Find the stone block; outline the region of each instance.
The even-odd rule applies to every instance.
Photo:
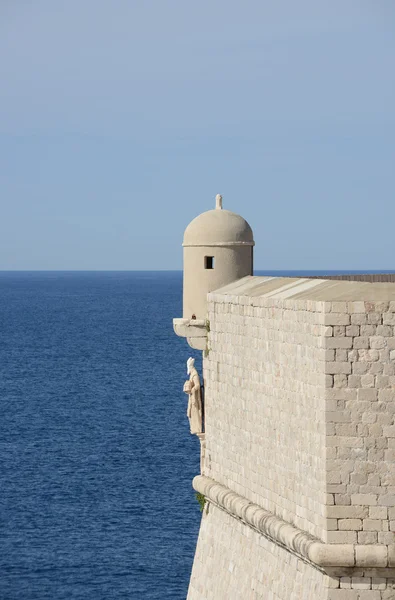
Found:
[[[341,302],[335,301],[331,303],[331,312],[334,313],[347,313],[349,312],[347,302]],[[359,312],[364,312],[364,310],[362,311],[358,311]],[[357,312],[357,311],[353,311],[353,312]]]
[[[371,578],[367,577],[359,577],[353,576],[352,578],[352,582],[351,584],[353,589],[358,590],[369,590],[371,587]]]
[[[369,424],[373,424],[376,422],[377,418],[377,414],[375,413],[366,412],[362,414],[362,423],[365,425]],[[366,438],[369,434],[369,429],[367,428],[360,432]]]
[[[360,388],[361,386],[361,377],[360,375],[352,374],[348,376],[348,386],[352,388]]]
[[[365,325],[367,322],[367,315],[365,314],[352,314],[351,317],[351,324],[354,325],[359,325],[357,326]]]
[[[326,530],[330,531],[334,531],[338,530],[338,520],[336,519],[326,519]]]
[[[338,311],[341,312],[349,312],[350,314],[359,313],[365,313],[366,311],[365,302],[361,301],[352,301],[348,302],[348,307],[347,309],[343,311]]]
[[[329,354],[324,358],[329,361],[343,362],[347,362],[348,360],[348,350],[346,349],[336,349],[336,355],[334,355],[335,350],[326,350],[327,353],[333,353],[332,358],[330,354]]]
[[[343,589],[351,589],[351,577],[341,577],[340,580],[340,588]]]
[[[395,365],[393,364],[384,364],[383,367],[383,373],[384,375],[393,376],[395,375]]]
[[[358,590],[346,589],[331,589],[328,593],[328,600],[359,600]]]
[[[378,438],[382,436],[383,434],[383,426],[379,423],[374,423],[370,425],[369,426],[369,431],[370,437],[374,438]],[[377,444],[377,440],[376,443],[376,447],[378,448]]]
[[[351,372],[351,364],[348,362],[326,362],[325,365],[325,373],[330,374],[350,374]]]
[[[389,377],[387,376],[378,374],[376,377],[376,383],[375,387],[380,389],[383,388],[387,388],[389,385]]]
[[[352,473],[350,479],[352,484],[361,485],[366,484],[368,478],[366,473]]]
[[[350,324],[350,315],[346,313],[326,313],[328,314],[324,314],[324,325],[339,326],[345,326]]]
[[[393,335],[393,327],[388,325],[378,325],[376,329],[376,336],[392,337]]]
[[[371,494],[352,494],[351,497],[351,501],[353,505],[364,506],[372,506],[377,505],[377,495]]]
[[[369,337],[356,337],[354,338],[353,339],[353,348],[358,350],[363,349],[369,349]]]
[[[372,589],[375,590],[385,590],[387,586],[386,585],[387,580],[386,578],[372,577]]]
[[[356,324],[352,325],[346,326],[346,336],[349,337],[358,337],[360,334],[360,329],[359,325],[354,325]]]
[[[339,519],[338,522],[338,526],[339,530],[346,530],[357,531],[362,530],[362,520],[360,519]]]
[[[393,494],[387,494],[383,495],[378,496],[378,504],[381,506],[385,506],[394,507],[395,505],[395,495]]]
[[[376,532],[382,531],[382,521],[377,519],[364,519],[363,522],[363,530],[366,531],[378,531]]]
[[[327,337],[329,338],[325,338],[324,343],[325,348],[342,349],[340,348],[347,349],[351,349],[353,345],[353,341],[352,338],[344,337]]]
[[[368,589],[366,590],[358,590],[358,600],[382,600],[382,597],[380,591],[376,590]]]
[[[388,510],[387,507],[374,506],[370,506],[369,509],[369,518],[372,519],[379,519],[384,520],[382,519],[387,519],[387,514]]]
[[[357,393],[358,401],[364,401],[373,402],[377,401],[378,394],[377,390],[365,388],[366,389],[359,389]]]
[[[344,484],[328,484],[327,487],[327,492],[333,494],[343,494],[347,491],[347,486]],[[394,519],[395,517],[395,512],[394,514]]]
[[[352,373],[356,375],[361,375],[365,374],[369,371],[370,365],[369,363],[354,362],[352,365]],[[353,349],[353,352],[357,352],[356,350],[354,351]],[[352,359],[355,360],[357,359]]]
[[[346,388],[348,384],[347,375],[343,374],[345,373],[339,373],[341,374],[334,375],[333,378],[333,387],[338,388]]]
[[[347,494],[335,494],[335,504],[338,505],[349,505],[351,504],[351,500],[349,495]]]
[[[334,435],[336,436],[327,436],[327,446],[335,446],[339,448],[359,448],[363,447],[363,439],[356,435],[352,437],[350,436]]]
[[[373,349],[382,349],[386,347],[386,340],[383,336],[379,336],[375,335],[377,336],[371,336],[370,339],[370,348]]]
[[[311,545],[308,552],[310,561],[322,566],[330,566],[334,567],[338,566],[345,567],[353,567],[355,564],[354,545],[350,544],[338,544],[334,545],[317,543]]]
[[[390,350],[387,346],[387,348],[380,350],[379,351],[379,360],[385,363],[390,361]],[[387,338],[387,345],[392,339],[393,338]]]
[[[385,325],[389,325],[394,326],[395,324],[395,312],[387,312],[383,314],[383,324]]]
[[[376,334],[376,326],[372,325],[361,325],[360,330],[360,335],[363,336],[375,336]]]
[[[361,384],[363,388],[374,388],[375,383],[375,379],[374,375],[370,374],[366,374],[361,376]]]
[[[338,402],[345,401],[351,401],[357,399],[357,390],[352,389],[333,389],[331,390],[326,390],[325,397],[329,400],[337,400]],[[341,405],[344,406],[344,404]]]
[[[382,321],[382,314],[380,313],[376,313],[372,312],[367,314],[367,320],[368,324],[376,325],[380,325]]]
[[[378,532],[378,543],[381,544],[389,546],[395,544],[395,534],[392,532]]]
[[[391,403],[395,401],[395,389],[391,389],[385,390],[387,389],[380,389],[378,393],[378,400],[381,402],[389,402]]]
[[[359,349],[358,354],[359,360],[363,362],[363,361],[372,362],[379,360],[379,354],[378,350],[374,349]]]
[[[382,362],[374,362],[370,364],[369,365],[368,373],[376,375],[384,373],[383,372],[384,366]]]
[[[364,506],[357,506],[353,505],[349,506],[333,505],[335,506],[327,506],[327,518],[350,519],[354,518],[358,519],[367,517],[368,513],[368,508]]]
[[[347,423],[351,422],[351,413],[348,411],[327,411],[326,414],[326,420],[329,424],[331,422],[338,423]]]
[[[356,562],[358,567],[385,568],[387,565],[387,546],[365,545],[360,546],[356,546],[355,550],[356,554]]]
[[[388,546],[388,567],[391,568],[395,568],[395,545],[392,545]]]
[[[358,532],[358,544],[373,544],[377,543],[378,539],[378,533],[376,532],[372,532],[360,531],[362,532]]]
[[[353,544],[357,543],[357,533],[354,531],[327,531],[327,544]]]
[[[334,425],[336,431],[332,435],[335,436],[357,437],[357,427],[355,423],[338,423]],[[331,435],[328,432],[328,428],[330,425],[328,422],[326,431],[327,435]],[[334,445],[336,445],[336,437],[334,440]],[[342,493],[341,491],[336,493]]]
[[[336,337],[342,337],[346,335],[346,329],[344,325],[336,325],[338,326],[333,326],[333,336]]]

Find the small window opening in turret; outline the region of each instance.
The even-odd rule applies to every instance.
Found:
[[[205,269],[214,269],[214,257],[212,256],[205,256]]]

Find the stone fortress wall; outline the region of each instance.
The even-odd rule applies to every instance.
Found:
[[[239,599],[286,600],[395,600],[395,392],[395,284],[260,277],[246,277],[208,295],[209,329],[204,367],[205,401],[205,446],[201,475],[194,479],[194,488],[205,495],[206,500],[187,600],[235,600]]]
[[[205,474],[223,485],[231,484],[233,491],[322,540],[325,533],[324,511],[325,499],[325,403],[323,382],[325,378],[325,351],[321,345],[319,314],[313,310],[298,310],[293,301],[285,310],[275,299],[252,303],[247,296],[242,297],[225,294],[211,294],[208,306],[210,352],[204,363],[204,376],[206,396],[206,447]]]

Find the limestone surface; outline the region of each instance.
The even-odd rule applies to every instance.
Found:
[[[230,503],[213,499],[203,517],[188,596],[188,600],[253,598],[284,600],[382,600],[395,599],[395,304],[395,284],[380,283],[261,277],[246,277],[208,294],[208,352],[204,360],[205,410],[205,451],[201,474],[242,499]],[[243,508],[244,501],[277,518],[274,538],[256,529],[251,509]],[[288,547],[288,539],[294,540],[296,529],[307,539],[314,538],[318,543],[317,552],[304,556],[296,542]],[[338,567],[325,563],[326,548],[339,554]]]

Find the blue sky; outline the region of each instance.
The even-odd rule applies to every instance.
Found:
[[[242,214],[253,227],[256,243],[255,264],[258,269],[395,269],[395,5],[393,0],[201,0],[198,4],[183,0],[1,0],[0,5],[0,269],[182,269],[182,236],[184,228],[195,215],[214,207],[215,193],[223,193],[225,207]]]

